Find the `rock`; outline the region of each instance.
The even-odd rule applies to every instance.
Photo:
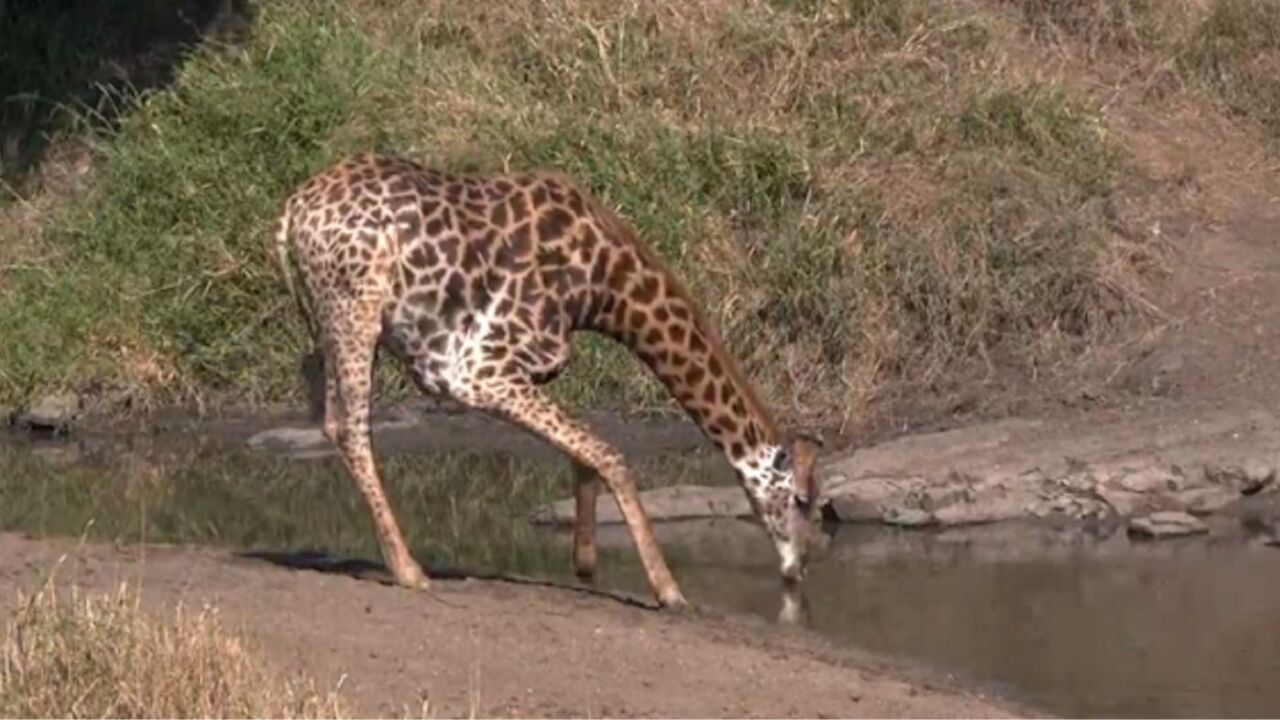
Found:
[[[748,499],[741,488],[733,486],[703,486],[683,485],[648,490],[640,493],[640,500],[650,519],[654,521],[705,518],[728,518],[749,517],[753,514]],[[536,508],[531,514],[530,521],[535,524],[572,525],[576,516],[575,501],[570,498]],[[597,499],[597,523],[602,524],[624,523],[612,494],[602,492]]]
[[[1215,513],[1239,499],[1239,494],[1220,486],[1212,486],[1190,489],[1178,494],[1176,500],[1187,512],[1196,515],[1207,515]]]
[[[879,521],[883,514],[883,511],[878,503],[857,495],[843,495],[832,498],[830,503],[837,519],[842,522],[850,523]]]
[[[1039,470],[1034,469],[1012,476],[1008,476],[996,471],[985,477],[977,477],[962,473],[953,473],[951,479],[960,484],[951,495],[951,502],[932,508],[932,516],[940,525],[951,526],[996,522],[1034,515],[1041,499],[1044,477]]]
[[[1134,493],[1151,493],[1175,490],[1180,486],[1182,479],[1168,468],[1147,465],[1139,468],[1124,468],[1118,480],[1119,486],[1124,490]]]
[[[929,512],[916,508],[907,508],[893,507],[886,510],[881,519],[886,524],[908,527],[920,527],[935,524],[936,520]]]
[[[956,473],[951,480],[958,481],[938,486],[929,487],[923,490],[919,498],[920,508],[928,512],[933,513],[956,505],[965,501],[967,496],[965,484],[966,478]]]
[[[324,457],[335,454],[336,450],[324,435],[323,431],[317,427],[279,427],[259,432],[247,440],[248,447],[257,451],[269,451],[304,459]]]
[[[843,522],[880,522],[891,508],[914,506],[925,487],[925,479],[920,477],[901,477],[867,476],[824,483],[824,491],[837,518]]]
[[[1183,536],[1204,533],[1208,531],[1208,527],[1204,522],[1185,512],[1168,511],[1153,513],[1147,516],[1131,520],[1129,526],[1129,535],[1134,536],[1152,538],[1156,539]]]
[[[1204,478],[1210,483],[1229,487],[1245,495],[1254,494],[1275,481],[1277,472],[1276,463],[1253,455],[1238,463],[1231,462],[1205,463]]]
[[[1105,501],[1115,515],[1122,517],[1129,517],[1135,514],[1141,506],[1145,505],[1146,496],[1141,493],[1107,487],[1102,487],[1097,490],[1098,495]]]
[[[1277,475],[1277,462],[1270,462],[1257,457],[1247,459],[1244,465],[1244,483],[1240,490],[1242,494],[1251,495],[1256,493],[1275,482]]]
[[[824,457],[817,470],[825,496],[836,518],[843,522],[885,523],[902,526],[938,525],[944,527],[1027,518],[1116,523],[1135,517],[1145,518],[1134,532],[1141,534],[1150,514],[1177,510],[1201,515],[1225,511],[1243,496],[1279,486],[1280,417],[1267,413],[1244,413],[1229,408],[1211,413],[1188,413],[1172,418],[1166,413],[1134,413],[1101,421],[1094,419],[1060,421],[1003,421],[943,432],[913,435]],[[688,515],[681,509],[675,516],[704,516],[707,510]],[[572,500],[563,500],[561,507],[572,508]]]
[[[81,399],[79,395],[69,392],[59,392],[44,396],[26,410],[18,413],[14,419],[14,424],[25,430],[48,432],[65,432],[78,417],[81,409]]]
[[[848,477],[842,474],[833,474],[823,479],[824,487],[823,491],[827,494],[830,506],[837,519],[842,522],[858,522],[879,521],[881,510],[877,501],[867,497],[861,493],[850,491],[841,491],[849,481]]]
[[[1040,505],[1036,514],[1041,517],[1067,518],[1073,521],[1094,520],[1106,519],[1112,515],[1112,507],[1102,499],[1083,495],[1071,494],[1061,494]]]
[[[941,508],[932,513],[932,517],[939,525],[952,526],[982,524],[1028,516],[1035,501],[1012,496],[1004,497],[984,497],[971,502],[958,503]]]

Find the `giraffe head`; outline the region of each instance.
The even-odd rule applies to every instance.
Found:
[[[779,553],[781,575],[785,581],[794,583],[802,579],[811,550],[821,539],[821,494],[815,470],[822,443],[815,438],[797,434],[790,442],[774,447],[748,475],[745,485],[753,506]]]

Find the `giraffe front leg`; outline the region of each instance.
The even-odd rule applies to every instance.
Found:
[[[594,469],[574,460],[573,464],[576,508],[573,553],[572,557],[576,575],[582,582],[593,583],[597,565],[596,528],[596,507],[600,478]]]
[[[501,416],[541,436],[566,453],[578,463],[594,470],[612,491],[634,541],[652,591],[662,605],[669,608],[684,607],[687,603],[670,572],[655,536],[652,525],[640,502],[632,473],[616,450],[590,432],[551,401],[538,389],[522,377],[497,380],[484,387],[471,386],[458,399],[481,410]],[[590,518],[594,528],[594,502]]]

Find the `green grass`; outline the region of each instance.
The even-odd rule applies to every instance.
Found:
[[[605,2],[489,4],[394,0],[353,4],[280,0],[261,5],[246,47],[232,52],[208,46],[185,61],[171,87],[141,97],[116,130],[100,132],[88,191],[47,221],[41,240],[55,260],[43,268],[9,270],[0,286],[0,401],[17,402],[44,388],[71,385],[146,402],[294,402],[303,390],[295,369],[307,340],[264,247],[280,200],[301,180],[349,151],[381,147],[461,170],[548,166],[564,169],[628,216],[685,278],[771,401],[786,401],[787,414],[833,419],[859,418],[872,402],[963,375],[998,354],[1026,368],[1089,348],[1132,312],[1139,259],[1149,251],[1117,231],[1113,211],[1128,164],[1095,99],[1054,80],[1030,80],[1004,53],[1022,34],[1051,26],[1120,52],[1172,48],[1178,43],[1154,41],[1154,4],[1133,0],[1090,15],[1091,3],[1006,2],[980,6],[937,0],[749,3],[730,11],[714,3],[620,7]],[[1243,26],[1271,22],[1262,2],[1219,0],[1180,60],[1258,123],[1274,117],[1256,96],[1264,76],[1227,73],[1274,39],[1263,31],[1237,36]],[[587,339],[555,392],[572,405],[662,405],[666,399],[625,354],[602,340]],[[385,373],[390,396],[407,391],[394,372]]]
[[[128,95],[163,85],[191,43],[203,35],[224,36],[230,27],[231,12],[244,3],[215,0],[75,0],[57,3],[0,3],[0,180],[21,186],[26,175],[41,161],[50,144],[83,120],[97,127],[110,127],[128,107]]]
[[[101,138],[95,180],[96,192],[55,219],[49,240],[64,260],[46,271],[30,271],[17,278],[17,290],[7,297],[0,332],[8,338],[0,365],[8,389],[75,377],[128,382],[130,356],[155,359],[161,378],[215,392],[233,387],[250,397],[264,394],[263,387],[290,382],[279,361],[300,345],[295,323],[273,323],[285,306],[261,246],[263,222],[270,220],[287,188],[320,166],[327,145],[342,143],[334,137],[360,119],[352,111],[366,101],[380,106],[388,89],[362,79],[389,76],[361,36],[332,19],[278,31],[285,47],[262,46],[247,58],[207,50],[188,61],[173,90],[143,97],[119,131]],[[352,148],[377,139],[368,135],[350,139]]]

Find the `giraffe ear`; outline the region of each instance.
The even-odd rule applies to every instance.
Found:
[[[796,433],[794,436],[794,440],[798,443],[808,443],[808,444],[816,447],[816,449],[821,449],[824,447],[824,443],[820,437],[807,433]]]
[[[817,439],[802,435],[798,435],[794,441],[795,493],[797,499],[808,505],[818,500],[821,493],[816,472],[816,468],[819,452],[823,444]]]

